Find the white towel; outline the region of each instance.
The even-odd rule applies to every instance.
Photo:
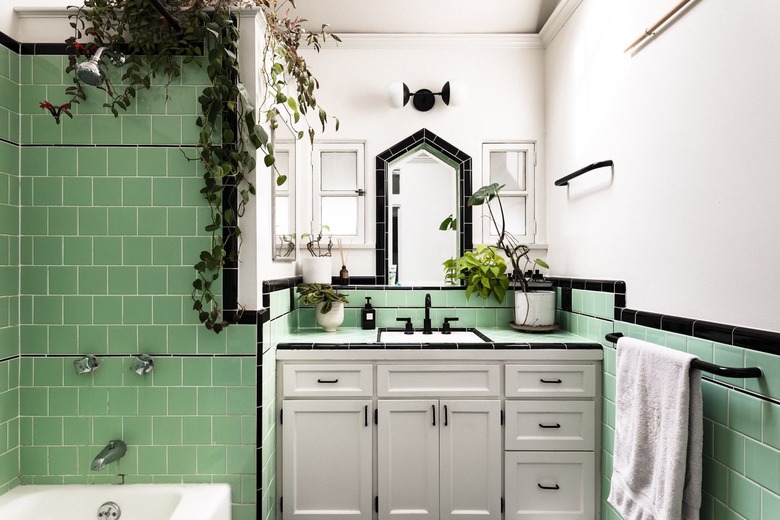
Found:
[[[701,503],[703,424],[702,400],[700,382],[702,372],[689,368],[695,356],[631,338],[620,338],[617,345],[616,421],[611,488],[608,500],[626,520],[698,520]]]

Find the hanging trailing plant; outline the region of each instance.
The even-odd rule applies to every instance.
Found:
[[[205,65],[210,82],[198,98],[201,114],[196,123],[199,128],[197,156],[188,159],[200,161],[204,167],[202,195],[209,205],[211,219],[205,230],[211,234],[211,247],[201,252],[195,266],[196,276],[193,282],[193,307],[206,327],[218,333],[228,325],[214,291],[215,285],[226,262],[236,262],[242,237],[238,222],[255,191],[247,176],[255,167],[254,150],[275,173],[279,186],[287,179],[276,170],[272,140],[263,125],[272,130],[279,124],[288,124],[300,140],[306,133],[313,140],[316,132],[305,116],[315,110],[324,131],[329,116],[318,105],[314,94],[319,85],[299,52],[299,46],[304,42],[318,50],[326,38],[339,38],[327,32],[324,25],[320,34],[304,31],[300,19],[287,17],[287,6],[295,7],[294,0],[168,0],[162,11],[158,9],[159,0],[85,0],[83,7],[74,8],[69,16],[74,35],[66,40],[69,60],[67,72],[75,72],[78,61],[93,56],[101,46],[127,55],[120,85],[114,86],[108,76],[96,88],[107,92],[108,100],[104,106],[115,116],[129,108],[140,89],[149,89],[162,76],[168,85],[181,74],[180,57],[187,64]],[[253,106],[242,85],[238,57],[239,30],[231,14],[231,8],[260,7],[266,21],[263,76],[268,92],[260,110],[259,125]],[[72,99],[56,108],[46,101],[40,104],[58,119],[63,114],[73,118],[70,108],[87,99],[88,90],[75,73],[73,83],[65,91]]]

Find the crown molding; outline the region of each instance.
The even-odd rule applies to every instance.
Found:
[[[323,48],[354,49],[379,49],[424,48],[456,48],[475,47],[519,49],[543,49],[543,44],[538,34],[418,34],[396,33],[345,33],[337,35],[343,41],[339,43],[329,39],[322,46]]]
[[[582,2],[584,0],[561,0],[539,33],[540,38],[545,48],[553,41],[555,37]]]

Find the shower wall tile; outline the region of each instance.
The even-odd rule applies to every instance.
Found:
[[[59,125],[37,105],[45,99],[56,105],[68,101],[63,91],[71,82],[63,56],[23,56],[15,61],[0,52],[0,87],[16,80],[12,93],[0,88],[0,139],[15,131],[20,147],[0,141],[0,282],[0,494],[16,482],[18,473],[24,483],[117,482],[117,472],[126,473],[126,482],[227,482],[233,486],[234,516],[254,517],[257,481],[254,455],[256,448],[257,326],[235,325],[218,335],[202,328],[192,308],[193,265],[200,251],[209,247],[210,235],[203,230],[209,211],[199,192],[202,170],[195,159],[197,98],[209,78],[185,65],[187,81],[157,86],[150,95],[141,94],[128,111],[116,118],[102,106],[106,93],[89,88],[87,101],[73,107],[74,118],[62,117]],[[111,438],[123,438],[129,445],[128,455],[117,465],[97,474],[88,469],[93,457]],[[151,353],[157,364],[154,372],[142,378],[129,370],[132,354]],[[82,354],[100,355],[101,369],[92,375],[76,376],[72,362]],[[17,63],[16,78],[2,72]],[[6,378],[14,369],[21,381]]]

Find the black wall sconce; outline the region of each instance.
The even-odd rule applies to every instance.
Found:
[[[440,92],[433,92],[427,89],[421,89],[415,92],[411,92],[409,88],[405,83],[398,81],[388,85],[387,90],[390,105],[395,108],[401,108],[407,104],[411,97],[414,108],[419,111],[429,111],[435,105],[435,96],[441,96],[443,102],[448,105],[458,106],[465,98],[465,86],[460,82],[454,81],[445,83]]]

